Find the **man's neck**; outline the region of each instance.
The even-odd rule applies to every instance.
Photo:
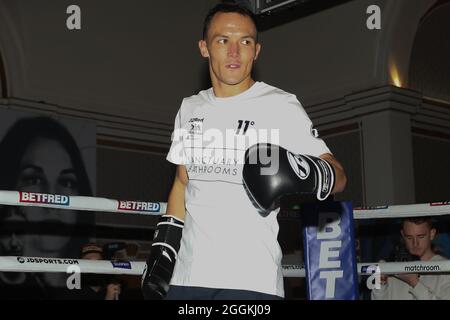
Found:
[[[436,254],[431,250],[427,251],[424,255],[423,254],[420,258],[421,261],[427,261],[431,259]]]
[[[235,96],[247,90],[251,87],[252,87],[255,82],[252,78],[249,78],[249,79],[235,85],[229,85],[222,83],[218,83],[220,82],[212,80],[213,90],[216,97],[223,98]]]

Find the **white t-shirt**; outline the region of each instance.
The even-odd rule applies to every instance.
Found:
[[[371,293],[371,299],[374,300],[450,300],[450,274],[430,273],[420,275],[419,281],[415,287],[410,286],[405,282],[392,276],[388,277],[387,284],[381,285],[380,289],[373,289]],[[429,261],[439,261],[446,260],[445,258],[439,255],[434,255]]]
[[[316,156],[330,152],[323,140],[317,138],[311,122],[303,108],[295,96],[263,82],[256,82],[252,87],[238,95],[225,98],[215,97],[212,88],[202,91],[198,94],[184,99],[176,117],[172,144],[167,159],[172,163],[185,165],[190,179],[185,194],[186,213],[184,230],[171,284],[187,286],[250,290],[284,297],[283,280],[281,265],[282,254],[277,239],[279,227],[276,216],[278,209],[266,217],[261,217],[247,195],[242,182],[242,172],[245,150],[253,144],[266,142],[279,145],[294,153],[305,154]]]

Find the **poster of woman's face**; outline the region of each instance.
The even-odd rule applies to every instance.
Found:
[[[22,114],[16,112],[8,111],[3,114],[3,109],[0,124],[4,132],[0,132],[0,190],[11,190],[74,196],[94,196],[95,168],[95,148],[96,138],[95,125],[69,119],[54,118]],[[39,207],[7,206],[0,206],[0,256],[11,256],[69,258],[79,258],[80,246],[93,239],[94,216],[90,213]],[[0,273],[0,284],[11,286],[24,285],[50,287],[64,286],[67,275],[54,273],[43,273],[29,274],[28,273]]]

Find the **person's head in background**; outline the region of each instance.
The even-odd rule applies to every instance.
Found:
[[[433,250],[432,242],[436,236],[436,229],[434,228],[432,220],[429,218],[416,217],[418,218],[405,218],[402,222],[401,234],[405,243],[406,248],[410,254],[417,256],[423,261],[430,260],[435,254]]]
[[[201,55],[209,60],[209,70],[212,84],[216,95],[220,97],[225,97],[239,94],[252,86],[254,82],[251,75],[253,65],[258,57],[261,47],[258,41],[258,34],[257,27],[254,15],[250,10],[243,6],[227,3],[220,3],[210,10],[205,19],[203,29],[202,39],[198,43]]]
[[[35,117],[21,119],[15,122],[7,132],[0,144],[0,189],[68,195],[92,196],[92,192],[84,163],[79,149],[75,140],[65,127],[53,119],[46,117]],[[2,230],[0,237],[0,255],[14,255],[73,258],[78,257],[80,246],[89,240],[94,220],[92,215],[71,210],[59,210],[36,207],[0,207]],[[77,233],[81,230],[74,225],[85,226],[82,234]]]
[[[104,252],[103,248],[98,245],[94,243],[88,243],[82,246],[81,251],[80,258],[88,260],[104,260]],[[108,276],[100,274],[94,274],[88,273],[86,274],[82,274],[82,281],[83,285],[86,285],[95,288],[96,291],[101,290],[99,289],[107,283]]]
[[[89,243],[84,245],[83,245],[81,249],[81,253],[80,257],[81,259],[92,260],[103,260],[104,258],[104,252],[103,248],[98,245],[94,243]]]

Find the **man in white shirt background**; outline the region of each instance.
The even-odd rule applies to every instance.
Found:
[[[412,273],[410,274],[381,275],[381,284],[380,289],[373,289],[371,293],[372,300],[450,300],[450,274],[429,273],[425,274]],[[400,232],[408,252],[422,261],[432,261],[447,260],[442,256],[435,253],[431,242],[435,239],[437,231],[432,222],[431,218],[414,217],[404,219],[402,223],[402,227]]]

